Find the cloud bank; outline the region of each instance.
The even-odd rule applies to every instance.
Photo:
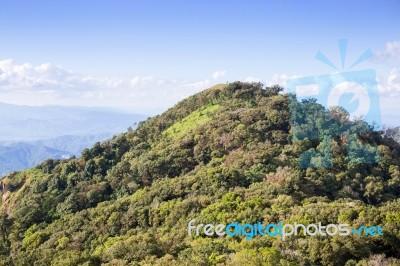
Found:
[[[145,112],[150,111],[156,112],[172,106],[178,101],[204,89],[212,85],[209,78],[218,79],[224,76],[228,72],[224,70],[216,71],[211,77],[200,81],[189,81],[181,79],[174,79],[158,78],[150,75],[144,76],[134,76],[130,78],[108,77],[100,77],[80,74],[66,69],[61,66],[48,63],[37,65],[27,63],[19,64],[10,59],[0,61],[0,102],[6,102],[15,104],[36,105],[58,104],[67,105],[107,106]]]

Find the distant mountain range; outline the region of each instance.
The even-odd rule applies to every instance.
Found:
[[[17,143],[6,146],[0,146],[0,159],[1,165],[0,174],[1,176],[9,172],[23,169],[34,166],[45,159],[49,158],[53,158],[58,159],[71,157],[69,153],[65,151],[62,151],[50,148],[40,144],[36,145],[25,143]]]
[[[116,134],[126,131],[128,127],[135,127],[136,123],[146,118],[146,115],[134,114],[114,109],[106,108],[73,107],[59,106],[41,106],[37,107],[29,106],[23,106],[0,103],[0,177],[7,173],[31,167],[40,162],[46,159],[51,158],[57,159],[70,157],[74,155],[79,156],[82,150],[91,146],[98,141],[102,141]]]
[[[35,166],[38,163],[49,158],[58,159],[65,159],[74,156],[79,156],[82,150],[90,147],[97,142],[100,142],[109,138],[114,134],[111,133],[103,133],[103,134],[83,136],[79,136],[67,135],[49,139],[24,142],[18,142],[6,141],[0,142],[0,177],[10,172],[24,169]]]
[[[0,103],[0,123],[1,127],[0,136],[0,141],[23,141],[53,138],[65,135],[96,135],[100,133],[119,133],[127,129],[128,126],[132,126],[133,124],[146,118],[146,115],[134,114],[109,108],[70,107],[62,106],[23,106]]]

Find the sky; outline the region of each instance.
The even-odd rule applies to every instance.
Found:
[[[218,83],[237,81],[259,81],[267,85],[278,84],[285,86],[287,79],[305,76],[321,75],[345,71],[367,49],[372,50],[372,57],[351,70],[372,69],[376,71],[383,123],[400,126],[400,21],[400,0],[374,1],[258,1],[110,1],[95,0],[79,1],[74,0],[62,1],[4,1],[0,4],[0,102],[24,105],[65,105],[104,106],[123,109],[138,113],[156,114],[172,106],[182,99]],[[341,59],[338,46],[338,39],[348,39],[348,46],[345,67],[341,68]],[[335,70],[315,59],[318,50],[341,69]]]

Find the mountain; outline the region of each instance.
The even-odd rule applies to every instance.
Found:
[[[48,158],[59,159],[66,156],[68,157],[72,155],[79,156],[82,150],[91,146],[98,141],[102,141],[124,131],[129,127],[135,127],[136,123],[146,118],[146,115],[134,114],[113,109],[106,108],[59,106],[23,106],[0,103],[0,110],[1,114],[0,121],[1,128],[0,135],[0,177],[7,173],[28,168]]]
[[[90,148],[97,142],[101,142],[113,136],[113,133],[101,133],[103,134],[78,136],[76,135],[65,135],[54,138],[38,140],[30,142],[35,145],[43,145],[54,149],[68,151],[71,155],[75,156],[79,156],[82,151],[86,148]]]
[[[400,146],[391,138],[383,135],[361,120],[350,121],[345,110],[339,108],[327,110],[313,100],[298,102],[293,95],[282,94],[279,86],[264,88],[260,83],[236,83],[218,85],[186,99],[164,113],[140,123],[138,127],[83,151],[81,157],[64,160],[47,160],[33,168],[9,175],[1,180],[0,259],[2,265],[348,265],[400,265]],[[246,236],[209,236],[203,233],[189,235],[188,226],[192,219],[195,224],[266,223],[339,224],[347,224],[350,229],[375,226],[374,236],[362,234],[313,236],[300,234],[286,238],[279,236],[249,236],[253,226],[241,232]],[[314,167],[330,160],[332,165]],[[378,226],[383,228],[383,235],[376,234]],[[359,133],[356,140],[352,137],[355,132]]]
[[[97,142],[103,141],[113,136],[113,133],[103,133],[103,134],[83,136],[79,136],[69,135],[48,139],[24,142],[6,141],[0,142],[0,177],[1,177],[8,173],[29,168],[47,159],[63,159],[75,156],[79,156],[84,149],[92,146]]]
[[[53,138],[65,135],[97,135],[103,133],[122,133],[125,129],[146,118],[147,116],[138,114],[134,114],[113,109],[86,107],[56,106],[23,106],[0,103],[0,110],[1,114],[0,121],[2,128],[0,132],[0,141],[28,141]]]
[[[46,159],[51,158],[57,159],[68,158],[72,155],[69,152],[50,148],[43,145],[35,145],[24,143],[16,143],[11,145],[5,146],[0,146],[0,176],[10,172],[25,169],[31,167],[41,162]]]

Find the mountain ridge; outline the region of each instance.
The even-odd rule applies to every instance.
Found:
[[[0,103],[0,109],[2,113],[0,120],[2,127],[0,134],[0,141],[30,141],[48,138],[58,137],[62,135],[90,135],[104,132],[119,133],[125,130],[130,126],[148,117],[147,116],[109,108],[85,107],[59,106],[23,106]]]
[[[0,132],[0,171],[0,177],[7,173],[32,167],[42,161],[49,158],[60,159],[66,156],[78,156],[84,148],[88,148],[98,141],[102,141],[106,138],[125,131],[129,127],[134,127],[137,122],[146,118],[147,116],[109,108],[69,106],[25,106],[0,103],[0,110],[2,114],[0,121],[2,128]],[[23,143],[17,147],[15,143]],[[8,148],[13,145],[15,148]]]
[[[32,167],[37,164],[48,158],[60,159],[64,158],[65,159],[70,157],[71,155],[69,152],[60,150],[53,149],[44,145],[36,145],[20,142],[5,146],[0,146],[0,160],[1,164],[0,171],[0,177],[7,173]]]
[[[0,178],[11,172],[26,169],[32,167],[41,162],[47,159],[65,159],[74,156],[80,156],[81,153],[85,148],[89,148],[97,142],[101,142],[115,135],[111,133],[103,133],[103,134],[83,136],[67,135],[61,136],[54,138],[22,142],[24,141],[0,141]],[[26,150],[30,155],[30,157],[22,156]],[[46,152],[42,152],[40,151],[46,148]]]

